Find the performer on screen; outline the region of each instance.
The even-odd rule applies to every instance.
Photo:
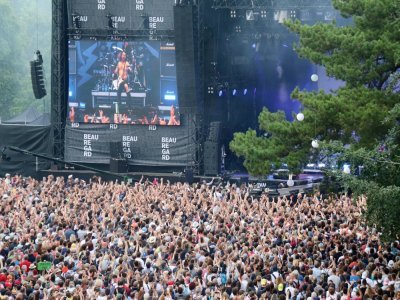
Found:
[[[177,116],[175,114],[175,107],[172,105],[170,108],[170,118],[168,122],[168,125],[180,125],[180,123],[177,119]]]
[[[129,94],[130,90],[128,83],[128,73],[132,71],[130,63],[127,61],[126,56],[126,52],[121,52],[120,57],[120,59],[114,71],[114,74],[119,77],[113,81],[113,85],[114,87],[117,91],[117,99],[120,104],[122,90],[123,91],[125,91],[129,100],[131,99],[130,92]]]

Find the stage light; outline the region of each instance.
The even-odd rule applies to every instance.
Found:
[[[208,86],[208,90],[207,88],[208,94],[214,94],[214,87],[212,86]]]
[[[237,92],[237,90],[235,89],[232,90],[232,95],[235,96]]]
[[[235,32],[237,33],[241,33],[241,26],[240,25],[236,25],[235,28]]]
[[[69,97],[72,97],[73,94],[72,91],[69,91]]]
[[[343,172],[346,174],[350,174],[351,172],[350,165],[346,164],[344,164],[343,167]]]
[[[327,21],[334,21],[336,19],[336,15],[335,11],[326,11],[324,15],[324,20]]]
[[[252,10],[247,10],[246,13],[246,20],[249,21],[253,21],[255,20],[254,11]]]
[[[172,94],[165,94],[164,96],[164,100],[173,101],[177,100],[176,99],[176,96]]]
[[[261,12],[261,18],[266,18],[267,16],[267,11],[265,10],[261,10],[260,14]]]
[[[243,91],[243,95],[246,95],[248,90],[247,89],[246,87]]]
[[[218,94],[219,98],[220,97],[223,95],[223,91],[221,89]]]
[[[236,18],[236,10],[231,10],[230,13],[230,17],[232,18]]]
[[[288,10],[276,10],[274,13],[274,20],[281,24],[285,22],[284,21],[288,18]]]

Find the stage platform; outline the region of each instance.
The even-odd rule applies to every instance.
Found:
[[[105,173],[86,170],[76,170],[72,169],[50,170],[40,170],[38,174],[38,179],[45,177],[51,174],[57,177],[61,176],[67,179],[69,175],[83,180],[88,181],[95,176],[100,176],[106,181],[114,180],[125,181],[131,183],[139,181],[142,177],[145,180],[153,181],[155,177],[160,181],[161,177],[166,182],[174,183],[179,182],[185,182],[196,183],[205,181],[210,182],[214,179],[214,184],[222,184],[224,187],[228,181],[232,184],[236,183],[239,187],[242,184],[250,184],[252,187],[252,194],[259,194],[268,191],[271,196],[286,195],[296,195],[299,193],[311,194],[320,184],[320,180],[294,180],[294,187],[287,187],[285,184],[286,180],[276,179],[263,179],[250,177],[246,174],[233,174],[229,176],[225,176],[219,177],[195,175],[191,178],[186,176],[184,172],[146,172],[110,173]]]
[[[158,172],[139,172],[117,173],[105,173],[86,170],[63,169],[61,170],[40,170],[39,172],[40,178],[52,174],[57,177],[60,176],[67,178],[70,174],[75,178],[82,179],[86,181],[95,176],[99,176],[107,180],[114,180],[116,179],[121,180],[121,179],[134,182],[139,180],[143,177],[145,181],[147,179],[152,181],[155,178],[161,179],[162,177],[166,183],[168,179],[172,183],[179,182],[183,182],[187,179],[184,172],[156,173]],[[201,176],[193,175],[193,180],[189,181],[196,182],[200,182],[204,180],[208,182],[211,181],[213,177],[209,176]]]

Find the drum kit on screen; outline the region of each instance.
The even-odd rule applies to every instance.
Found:
[[[115,72],[116,67],[120,58],[121,53],[125,51],[121,48],[116,46],[112,46],[109,53],[107,52],[98,59],[98,64],[99,68],[94,71],[94,76],[95,75],[97,79],[96,83],[95,90],[102,92],[108,92],[117,91],[118,87],[118,80],[117,76]],[[131,71],[128,74],[128,86],[133,90],[142,91],[146,90],[140,76],[143,71],[143,64],[140,60],[145,55],[136,55],[132,49],[127,55],[127,61],[129,62]]]

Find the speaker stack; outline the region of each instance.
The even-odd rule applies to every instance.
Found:
[[[209,126],[209,130],[207,138],[204,145],[204,174],[214,176],[218,175],[220,173],[221,157],[220,142],[221,122],[211,122]]]
[[[174,6],[174,27],[175,37],[176,57],[180,57],[176,62],[177,84],[180,111],[186,113],[192,110],[195,110],[198,104],[196,96],[197,85],[195,65],[196,66],[197,49],[195,46],[195,29],[193,25],[193,20],[196,9],[195,6],[190,5],[180,6]]]
[[[127,160],[125,159],[123,155],[122,142],[110,142],[110,172],[117,173],[126,173],[128,168]]]
[[[194,178],[193,169],[190,168],[186,168],[184,171],[184,179],[186,183],[193,184],[194,180]]]

